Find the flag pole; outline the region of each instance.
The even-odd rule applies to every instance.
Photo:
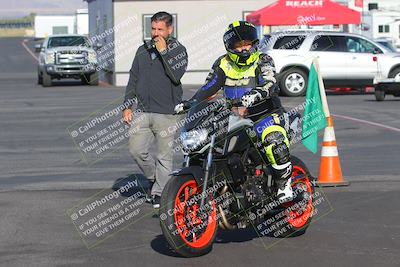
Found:
[[[330,117],[330,113],[326,95],[325,89],[321,73],[320,74],[320,69],[319,64],[318,57],[315,57],[313,61],[313,63],[316,69],[317,73],[318,80],[320,92],[321,100],[323,108],[324,113],[326,118],[328,118]]]

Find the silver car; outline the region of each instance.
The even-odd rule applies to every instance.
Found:
[[[51,86],[53,79],[58,79],[70,78],[81,79],[83,83],[91,85],[97,85],[99,81],[98,79],[97,64],[97,58],[96,51],[90,46],[88,38],[86,36],[78,35],[55,35],[47,37],[44,41],[43,44],[37,47],[40,51],[38,67],[38,83],[44,86]]]
[[[307,31],[293,31],[289,32],[275,32],[264,36],[260,43],[260,47],[261,51],[270,55],[274,60],[282,93],[288,96],[299,96],[304,95],[306,91],[308,74],[313,58],[318,57],[322,76],[326,86],[337,86],[356,87],[373,86],[373,81],[375,77],[386,78],[391,78],[400,77],[400,54],[392,51],[386,47],[360,35],[347,33],[333,32]]]

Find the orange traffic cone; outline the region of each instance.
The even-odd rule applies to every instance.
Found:
[[[337,147],[332,118],[328,116],[327,120],[328,124],[324,132],[323,144],[321,154],[321,158],[319,174],[317,182],[318,186],[345,186],[349,185],[349,182],[343,180]]]

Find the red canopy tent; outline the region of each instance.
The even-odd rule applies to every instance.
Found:
[[[286,25],[320,25],[343,24],[360,24],[360,13],[334,2],[327,0],[305,1],[280,0],[277,3],[267,6],[246,16],[246,20],[256,25],[267,25],[271,26]]]

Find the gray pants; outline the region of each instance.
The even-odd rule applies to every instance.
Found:
[[[141,113],[138,118],[133,118],[132,127],[131,125],[132,134],[129,139],[129,150],[139,167],[150,182],[155,182],[151,190],[151,194],[161,196],[162,191],[170,177],[168,175],[172,172],[173,164],[173,152],[174,146],[172,145],[176,131],[177,116],[168,114],[148,113]],[[153,144],[155,145],[154,156],[150,153],[150,149]]]

